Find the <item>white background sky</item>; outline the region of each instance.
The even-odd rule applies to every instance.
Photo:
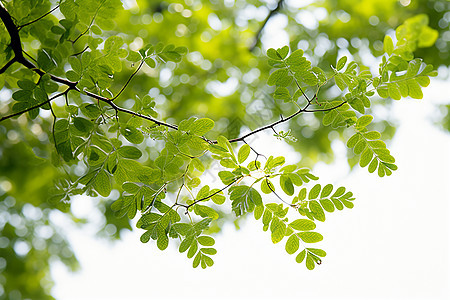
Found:
[[[263,232],[261,222],[250,218],[242,224],[241,230],[236,231],[232,225],[226,227],[216,239],[217,254],[214,267],[204,270],[191,268],[192,260],[188,260],[185,253],[179,254],[174,243],[163,253],[153,244],[140,244],[139,239],[140,230],[127,234],[124,239],[114,244],[94,239],[83,231],[71,229],[68,234],[83,269],[72,275],[62,265],[56,264],[52,267],[52,275],[57,280],[53,293],[60,300],[87,299],[315,299],[449,299],[450,295],[450,241],[450,156],[450,137],[431,123],[439,112],[435,105],[447,101],[446,88],[449,82],[435,81],[425,91],[424,101],[408,99],[396,102],[392,114],[401,121],[397,134],[389,147],[396,158],[399,169],[391,177],[380,178],[359,167],[348,176],[345,159],[331,165],[319,164],[315,170],[323,184],[331,182],[336,186],[342,185],[353,191],[357,198],[354,209],[328,214],[326,222],[317,227],[326,239],[317,245],[328,253],[322,265],[309,272],[303,264],[297,264],[294,256],[289,256],[284,249],[284,242],[273,246],[268,232]],[[281,149],[267,149],[267,137],[255,140],[255,146],[276,154]],[[73,206],[82,214],[86,199],[80,199]],[[336,145],[337,156],[343,155],[344,145]]]

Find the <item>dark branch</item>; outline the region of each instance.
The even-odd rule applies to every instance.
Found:
[[[81,33],[79,35],[73,42],[72,40],[72,44],[74,44],[85,34],[89,31],[92,26],[97,15],[99,10],[103,4],[104,2],[103,0],[102,2],[98,8],[97,9],[88,27]]]
[[[5,66],[0,69],[0,74],[15,62],[22,64],[25,67],[35,72],[41,76],[48,74],[37,67],[23,56],[23,51],[19,34],[18,28],[14,23],[11,16],[0,1],[0,17],[4,24],[11,38],[10,46],[14,53],[15,57],[8,62]],[[129,110],[120,107],[111,101],[116,99],[124,90],[142,66],[142,62],[131,76],[119,92],[114,98],[110,99],[85,90],[84,93],[90,97],[106,103],[112,107],[116,112],[122,112],[144,119],[148,120],[158,125],[167,127],[178,131],[178,126],[160,121],[148,116]],[[307,105],[293,114],[270,124],[259,128],[241,137],[229,140],[231,142],[243,141],[247,138],[261,131],[268,129],[274,130],[274,126],[286,122],[304,112],[321,112],[333,110],[343,105],[345,101],[335,107],[325,109],[307,110],[315,96],[311,99],[309,99],[305,96],[308,101]],[[77,87],[78,82],[73,82],[66,79],[49,74],[51,79],[56,82],[70,87],[66,91],[59,95],[65,94],[70,90],[80,91]],[[279,0],[277,7],[270,12],[257,35],[257,39],[259,39],[259,35],[270,18],[273,15],[283,6],[283,0]],[[16,116],[45,104],[45,102],[24,111],[9,116],[3,117],[0,121],[11,117]],[[218,142],[206,140],[210,143],[216,144]]]
[[[343,101],[343,102],[333,107],[328,108],[324,109],[305,110],[303,111],[306,112],[326,112],[336,109],[340,107],[346,103],[347,103],[347,101]]]
[[[6,70],[12,63],[17,62],[21,63],[25,67],[35,72],[41,76],[48,74],[37,67],[23,56],[23,51],[19,34],[18,28],[14,23],[9,13],[0,1],[0,18],[3,22],[11,38],[11,41],[10,45],[15,55],[15,57],[4,66],[1,70]],[[119,107],[111,101],[112,100],[88,91],[84,91],[85,94],[90,97],[109,104],[116,112],[120,111],[126,113],[151,121],[158,125],[165,126],[178,131],[178,126],[159,121],[149,116],[144,115]],[[79,82],[73,82],[66,79],[55,76],[56,75],[49,74],[51,79],[56,82],[70,87],[63,94],[68,92],[68,90],[74,90],[80,92],[80,90],[76,87]],[[34,107],[30,108],[25,111],[14,114],[9,116],[3,117],[0,121],[12,117],[16,116],[45,104],[45,102]],[[135,71],[115,98],[122,93],[137,71]],[[138,71],[139,69],[142,65],[139,65]],[[54,99],[52,99],[47,102],[49,102]]]
[[[303,108],[298,110],[298,111],[291,115],[286,118],[282,118],[279,120],[268,125],[259,128],[255,130],[254,130],[247,134],[238,138],[232,139],[229,140],[230,143],[242,141],[242,142],[247,138],[257,133],[265,130],[270,129],[274,130],[274,126],[278,125],[282,123],[286,122],[300,114],[306,112],[324,112],[333,110],[338,108],[348,102],[344,101],[338,105],[331,107],[327,109],[320,109],[308,110],[307,108],[310,106],[311,102],[307,102],[309,103]],[[210,142],[217,145],[217,141],[212,141]]]
[[[88,93],[97,96],[93,98],[103,101],[109,104],[116,112],[120,111],[137,117],[151,121],[158,125],[165,126],[172,129],[177,130],[178,130],[178,126],[160,121],[153,118],[149,116],[140,114],[133,111],[122,108],[118,106],[109,99],[104,98],[107,100],[96,98],[97,97],[101,97],[94,94],[88,92]]]
[[[48,99],[48,100],[31,107],[28,108],[24,110],[7,116],[0,118],[0,122],[5,121],[3,120],[9,119],[13,117],[18,116],[37,108],[44,106],[44,105],[49,103],[53,100],[59,97],[68,92],[68,90],[65,91],[54,96]]]
[[[129,84],[133,78],[138,72],[141,68],[143,66],[144,60],[142,60],[139,65],[129,78],[125,84],[121,89],[111,100],[112,101],[113,101],[118,98],[121,94],[126,88]]]
[[[196,200],[192,203],[188,205],[186,205],[178,204],[178,205],[186,208],[186,211],[191,207],[196,204],[198,203],[209,199],[217,194],[221,193],[222,192],[228,188],[242,178],[242,176],[241,176],[239,177],[238,177],[230,183],[221,189],[213,193],[212,194],[197,200]]]
[[[23,57],[22,50],[21,40],[17,28],[12,19],[11,16],[4,6],[2,2],[0,2],[0,17],[4,24],[10,36],[11,40],[10,45],[15,55],[16,61],[20,62]]]
[[[15,61],[16,63],[16,59],[14,56],[14,58],[7,62],[0,70],[0,74],[3,74]]]
[[[89,49],[89,46],[87,46],[81,51],[73,54],[70,56],[77,56],[83,53],[88,49]]]
[[[288,205],[292,207],[296,207],[282,199],[275,191],[273,187],[272,189],[272,184],[267,178],[266,176],[265,180],[267,185],[271,191],[279,200]]]
[[[269,12],[269,13],[266,18],[263,22],[256,35],[254,41],[252,45],[249,49],[251,51],[253,51],[260,41],[260,38],[263,30],[271,17],[275,15],[282,7],[284,2],[284,0],[279,0],[277,6]]]
[[[11,16],[0,1],[0,17],[4,24],[9,34],[11,39],[10,46],[14,53],[15,57],[15,61],[20,63],[27,68],[34,71],[41,76],[47,73],[38,68],[32,63],[26,59],[23,55],[23,51],[18,29],[11,17]],[[77,82],[72,82],[66,79],[55,76],[50,74],[51,79],[56,82],[67,85],[72,88],[76,87]]]
[[[40,20],[50,14],[54,11],[59,8],[60,5],[58,4],[57,6],[52,9],[48,12],[36,19],[25,24],[18,26],[18,30],[20,30],[24,27],[32,24]]]

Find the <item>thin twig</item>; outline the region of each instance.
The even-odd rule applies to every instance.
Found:
[[[242,176],[238,177],[230,183],[221,189],[213,193],[212,194],[197,200],[196,200],[192,203],[188,205],[178,204],[178,205],[183,207],[187,210],[194,205],[200,202],[207,200],[216,195],[222,192],[228,188],[242,178]]]
[[[144,119],[154,122],[155,124],[165,126],[175,130],[178,130],[178,126],[160,121],[153,118],[149,116],[140,114],[133,111],[122,108],[118,106],[114,103],[108,99],[106,100],[105,100],[101,98],[95,98],[97,99],[105,102],[111,106],[116,112],[119,111]],[[96,96],[98,95],[93,94]]]
[[[4,65],[0,70],[0,74],[3,74],[15,61],[16,63],[16,59],[15,57],[13,58]]]
[[[80,34],[73,42],[72,40],[72,44],[75,44],[79,38],[80,38],[89,31],[92,26],[97,15],[99,10],[103,5],[105,1],[105,0],[102,1],[102,2],[97,9],[89,25],[86,29],[86,30],[81,33]]]
[[[22,25],[19,25],[17,28],[19,31],[24,27],[32,24],[40,20],[50,14],[54,11],[59,8],[60,5],[58,4],[57,6],[52,9],[51,10],[40,17],[34,20]]]
[[[50,102],[58,97],[59,97],[66,93],[68,90],[65,91],[60,93],[52,97],[45,101],[34,106],[28,108],[24,110],[7,116],[0,118],[0,122],[5,121],[3,120],[9,119],[13,117],[18,116],[24,113],[28,112],[32,110],[40,107]]]
[[[127,81],[118,93],[112,99],[111,97],[111,101],[113,101],[118,98],[121,94],[126,88],[129,84],[133,78],[139,71],[142,67],[144,63],[144,59],[143,61],[142,59],[139,65],[129,78]]]

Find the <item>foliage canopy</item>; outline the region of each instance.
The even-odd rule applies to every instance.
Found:
[[[272,3],[257,1],[137,1],[135,5],[117,0],[1,1],[0,83],[3,95],[0,110],[0,169],[1,257],[6,257],[1,283],[5,289],[0,299],[19,289],[24,297],[45,299],[51,286],[47,263],[52,254],[76,269],[76,259],[50,216],[55,209],[70,214],[70,199],[78,195],[99,197],[98,206],[105,216],[105,226],[98,234],[119,239],[121,229],[131,229],[130,220],[136,218],[136,227],[142,229],[141,243],[153,242],[162,251],[175,241],[180,252],[185,253],[195,267],[212,267],[215,250],[213,236],[227,220],[234,220],[252,213],[270,233],[273,243],[285,242],[285,251],[311,270],[321,263],[327,252],[309,245],[322,241],[322,235],[315,231],[317,221],[324,222],[328,213],[353,208],[355,197],[347,188],[320,181],[310,170],[318,160],[330,161],[333,157],[331,141],[344,138],[349,150],[349,163],[365,168],[381,177],[390,175],[398,168],[384,141],[392,136],[394,128],[372,113],[373,107],[404,98],[421,99],[423,89],[437,73],[429,61],[439,65],[449,57],[426,13],[438,15],[447,22],[441,9],[429,8],[424,0],[414,9],[405,8],[394,15],[392,8],[401,5],[394,1],[383,1],[382,7],[375,1],[364,1],[364,9],[354,1],[329,1],[299,8],[291,1]],[[274,141],[289,143],[303,158],[296,164],[286,164],[285,155],[265,157],[264,150],[252,147],[252,141],[261,131],[274,132]],[[263,54],[265,25],[277,12],[288,20],[289,46],[270,48]],[[255,20],[249,15],[260,7],[266,20]],[[378,66],[365,66],[367,56],[380,58]],[[314,26],[302,24],[304,13],[313,15]],[[13,284],[17,274],[33,273]],[[33,235],[45,227],[50,233]],[[385,31],[396,26],[395,33]],[[210,174],[218,181],[206,179]]]

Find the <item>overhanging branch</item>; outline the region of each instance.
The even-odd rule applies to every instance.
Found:
[[[2,3],[0,1],[0,18],[3,22],[11,38],[10,46],[13,51],[15,56],[0,69],[0,74],[4,72],[16,61],[41,76],[48,74],[53,81],[67,86],[69,88],[64,92],[59,94],[51,98],[46,102],[41,103],[26,110],[6,116],[0,119],[2,121],[42,106],[51,101],[58,96],[66,94],[70,90],[74,90],[81,93],[80,89],[77,86],[78,82],[73,82],[63,78],[45,72],[37,67],[30,61],[24,57],[21,41],[19,34],[19,29],[24,26],[29,25],[28,23],[21,26],[16,26],[11,16]],[[163,122],[148,116],[120,107],[113,102],[124,90],[138,71],[142,65],[142,61],[139,66],[131,76],[116,96],[111,99],[85,90],[83,92],[89,97],[106,103],[117,112],[122,112],[137,117],[148,120],[158,125],[167,127],[174,130],[178,130],[178,126],[173,124]],[[336,109],[346,103],[344,100],[340,105],[326,109],[307,110],[312,102],[305,96],[309,102],[302,108],[286,118],[281,119],[268,125],[261,127],[237,138],[228,141],[232,143],[241,141],[245,143],[245,139],[259,132],[269,129],[274,129],[275,126],[288,121],[302,113],[307,112],[324,112]],[[256,38],[255,47],[264,28],[269,19],[280,10],[283,4],[284,0],[279,0],[277,5],[274,9],[270,11],[257,34]],[[210,143],[215,144],[218,142],[204,139]],[[38,20],[49,14],[50,12],[37,19]]]

